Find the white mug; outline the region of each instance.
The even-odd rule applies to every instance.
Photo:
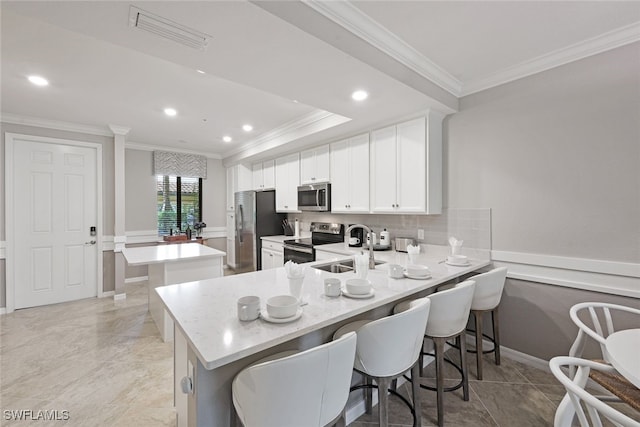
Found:
[[[258,318],[260,313],[260,298],[257,296],[245,296],[238,299],[237,304],[238,318],[242,321],[249,321],[254,320]]]
[[[388,265],[389,273],[389,277],[394,278],[401,278],[404,276],[403,271],[404,270],[402,266],[397,264],[390,264]]]
[[[337,297],[341,295],[341,283],[340,279],[334,278],[328,278],[324,280],[324,292],[326,296],[333,297]]]
[[[360,243],[360,239],[356,237],[350,237],[349,240],[349,244],[352,245],[356,245]]]

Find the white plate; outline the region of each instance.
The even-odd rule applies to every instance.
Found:
[[[470,265],[470,262],[468,261],[466,261],[462,263],[454,263],[447,261],[445,261],[445,263],[452,266],[456,266],[460,267],[462,266],[466,266]]]
[[[269,316],[266,309],[262,310],[261,311],[260,315],[262,319],[268,322],[273,323],[286,323],[294,321],[298,319],[302,316],[303,310],[300,306],[297,311],[296,314],[290,317],[284,318],[276,318]]]
[[[342,290],[342,295],[349,298],[358,299],[365,299],[373,297],[375,293],[373,288],[369,293],[365,294],[352,294],[348,292],[344,287]]]
[[[429,274],[421,276],[416,276],[410,275],[406,272],[403,272],[404,276],[407,278],[419,280],[424,280],[429,279],[432,277],[431,274]]]

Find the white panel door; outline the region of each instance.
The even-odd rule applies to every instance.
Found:
[[[97,233],[102,231],[98,228],[97,195],[97,153],[95,148],[21,140],[16,140],[14,145],[13,166],[13,204],[7,208],[13,209],[14,227],[14,265],[15,309],[49,304],[97,296],[98,259],[97,236],[90,236],[90,227],[96,227]]]
[[[398,159],[396,207],[398,211],[407,212],[425,212],[426,208],[426,201],[425,197],[426,193],[425,132],[425,118],[421,118],[397,125],[397,153]]]
[[[271,160],[263,162],[263,189],[271,189],[275,188],[275,160]]]
[[[315,176],[314,174],[315,182],[330,182],[330,164],[329,145],[324,145],[316,148],[315,153]]]
[[[371,212],[395,212],[396,200],[396,173],[397,169],[396,152],[396,126],[391,126],[371,132],[371,142],[370,146],[371,152],[371,184]]]

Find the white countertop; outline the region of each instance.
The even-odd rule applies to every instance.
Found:
[[[427,265],[435,259],[439,261],[445,260],[449,252],[449,246],[420,244],[421,251],[418,257],[418,263]],[[344,243],[335,243],[315,246],[315,250],[335,254],[335,259],[347,258],[359,253],[362,251],[367,253],[369,248],[351,247]],[[374,258],[388,263],[394,263],[402,265],[406,265],[408,261],[408,254],[403,252],[397,252],[394,250],[388,250],[384,251],[374,251]],[[479,260],[486,259],[490,259],[490,252],[487,250],[477,250],[470,248],[464,248],[462,254]]]
[[[283,235],[265,236],[261,237],[262,240],[267,240],[273,242],[282,244],[285,240],[289,240],[299,238],[304,238],[311,237],[310,233],[301,233],[300,236],[287,236]]]
[[[237,317],[237,299],[246,295],[259,295],[263,308],[268,297],[289,293],[288,282],[284,268],[279,268],[162,287],[156,290],[168,311],[205,368],[213,369],[301,336],[427,289],[488,265],[491,261],[472,259],[470,265],[465,267],[454,267],[441,263],[440,255],[429,258],[425,255],[422,261],[432,270],[432,278],[427,280],[395,279],[388,278],[386,266],[382,264],[369,271],[368,278],[372,283],[376,295],[370,299],[350,299],[343,296],[335,298],[326,297],[323,292],[324,277],[337,277],[343,280],[355,277],[354,273],[329,273],[307,266],[302,291],[303,299],[307,304],[300,319],[290,323],[272,324],[260,319],[248,322],[240,322]]]
[[[157,263],[172,262],[194,258],[209,258],[222,257],[227,254],[224,252],[199,243],[185,243],[181,244],[162,245],[124,248],[122,252],[128,264],[132,266],[153,264]]]

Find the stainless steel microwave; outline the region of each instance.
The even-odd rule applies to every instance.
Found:
[[[331,198],[330,193],[331,183],[319,183],[317,184],[302,185],[297,187],[298,201],[298,209],[302,211],[330,211],[330,200]]]

